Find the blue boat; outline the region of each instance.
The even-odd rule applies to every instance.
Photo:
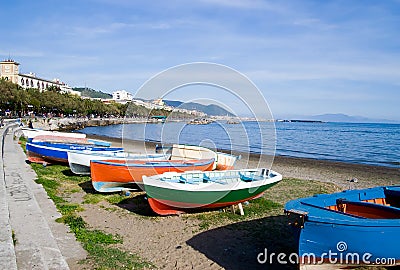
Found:
[[[289,217],[298,237],[298,261],[303,269],[317,268],[324,264],[329,264],[337,269],[337,266],[368,265],[400,265],[400,186],[385,186],[359,190],[349,190],[339,193],[315,195],[317,196],[289,201],[285,206],[285,212]]]
[[[93,145],[83,144],[53,143],[40,142],[36,143],[26,143],[26,149],[27,157],[30,162],[39,163],[61,163],[68,164],[68,151],[74,150],[99,151],[105,151],[116,152],[123,151],[123,148],[115,147],[101,147]]]

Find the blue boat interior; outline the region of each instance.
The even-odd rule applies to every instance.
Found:
[[[212,183],[223,184],[221,185],[227,184],[231,181],[236,181],[238,180],[246,182],[259,181],[266,179],[268,177],[272,177],[275,175],[267,175],[269,176],[257,174],[257,171],[245,171],[241,172],[235,171],[211,171],[209,172],[190,173],[176,174],[168,174],[160,178],[161,181],[165,181],[172,182],[189,184]]]
[[[317,195],[313,197],[300,199],[289,202],[285,207],[286,212],[292,213],[305,216],[328,216],[333,214],[337,214],[354,218],[363,219],[400,219],[400,186],[389,186],[387,187],[379,187],[361,190],[350,190],[338,193]]]

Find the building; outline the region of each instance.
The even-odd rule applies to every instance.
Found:
[[[35,88],[41,91],[45,91],[49,87],[54,86],[60,88],[61,93],[67,93],[76,95],[80,96],[82,94],[78,91],[74,91],[70,86],[63,82],[58,79],[50,80],[37,77],[36,74],[31,72],[27,74],[23,74],[19,73],[19,65],[21,65],[12,59],[8,59],[0,62],[0,78],[1,78],[19,85],[20,86],[25,89],[30,88]]]
[[[122,103],[126,103],[132,101],[133,95],[124,90],[119,90],[112,93],[112,98],[115,102]]]
[[[158,98],[160,99],[156,99],[151,102],[156,105],[163,106],[165,105],[164,100],[163,102],[162,98]]]

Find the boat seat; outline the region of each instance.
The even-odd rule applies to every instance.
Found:
[[[388,206],[389,206],[391,205],[387,203],[385,198],[376,198],[372,199],[365,200],[362,202],[365,202],[377,204]]]
[[[396,208],[386,205],[369,202],[363,201],[349,201],[345,199],[337,199],[336,204],[337,202],[337,211],[362,217],[374,219],[400,219],[400,209]],[[333,211],[334,209],[329,208]]]
[[[200,173],[200,175],[195,174],[197,175],[193,175],[190,177],[186,177],[183,175],[182,174],[179,178],[179,182],[181,183],[194,184],[199,184],[200,182],[203,178],[203,177]]]
[[[376,204],[387,206],[390,206],[390,204],[386,202],[386,199],[384,198],[375,198],[373,199],[364,200],[361,202],[364,202]],[[344,212],[345,210],[345,206],[341,206],[340,208],[342,209],[339,209],[338,205],[332,205],[325,207],[327,208],[334,211],[339,211]]]
[[[337,205],[330,205],[332,206],[327,206],[328,209],[335,211],[339,211],[339,210]]]
[[[254,174],[255,173],[251,173],[247,175],[245,174],[239,173],[240,179],[245,182],[257,181],[258,180],[263,180],[264,178],[263,176]]]
[[[227,184],[227,182],[224,182],[220,180],[221,178],[217,176],[215,177],[210,176],[212,177],[208,176],[210,175],[203,174],[203,183],[213,182],[214,183],[223,184]]]

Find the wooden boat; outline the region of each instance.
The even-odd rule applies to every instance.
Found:
[[[86,138],[86,134],[80,133],[64,132],[52,131],[37,129],[26,128],[22,128],[23,135],[30,141],[37,136],[46,135],[50,135],[66,137],[77,138]]]
[[[38,142],[36,143],[33,142],[29,143],[29,141],[26,145],[26,151],[27,157],[30,162],[47,164],[58,163],[68,164],[68,151],[75,150],[98,151],[108,151],[112,152],[119,151],[123,151],[123,148],[101,147],[96,146],[92,144],[55,143]]]
[[[236,162],[238,160],[242,157],[241,156],[237,156],[221,152],[216,152],[217,156],[216,166],[216,170],[233,170]]]
[[[235,170],[204,172],[166,173],[149,177],[143,175],[143,183],[150,206],[154,212],[160,215],[167,215],[178,214],[195,210],[214,208],[220,208],[236,204],[261,196],[266,190],[282,180],[282,175],[276,172],[265,169],[249,169],[245,170]]]
[[[169,159],[169,155],[159,154],[148,155],[144,154],[136,154],[125,152],[119,151],[115,152],[111,151],[89,151],[83,150],[85,151],[68,151],[68,160],[69,166],[71,170],[74,174],[86,175],[90,175],[90,160],[121,160],[123,161],[129,159],[157,160]]]
[[[234,166],[237,160],[238,160],[242,157],[220,152],[216,152],[210,149],[204,147],[198,146],[178,144],[174,144],[171,146],[156,146],[156,153],[160,153],[171,154],[171,159],[183,159],[188,158],[186,159],[203,158],[213,158],[216,160],[215,165],[213,169],[222,170],[230,170],[234,169]]]
[[[352,190],[331,194],[317,195],[313,197],[299,199],[288,202],[285,206],[285,211],[293,220],[293,225],[299,238],[299,249],[300,267],[305,270],[320,267],[324,262],[328,267],[330,262],[337,262],[331,266],[335,268],[366,264],[371,265],[385,261],[390,264],[400,264],[400,186],[387,186],[358,190]]]
[[[212,170],[214,163],[214,158],[209,159],[176,160],[155,160],[151,161],[147,160],[127,160],[129,159],[121,160],[91,160],[90,165],[92,184],[95,189],[100,192],[112,192],[124,190],[126,185],[130,185],[136,183],[141,183],[143,174],[149,176],[173,171],[180,172],[195,170],[202,170],[200,171]]]

